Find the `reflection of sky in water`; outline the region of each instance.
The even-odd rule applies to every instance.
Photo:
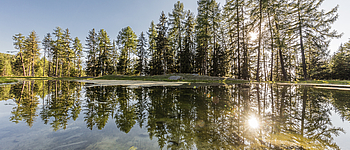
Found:
[[[45,96],[45,103],[40,97],[38,93],[36,97],[34,121],[30,128],[26,121],[21,120],[16,124],[10,120],[17,105],[14,100],[0,100],[0,149],[117,149],[127,149],[131,148],[144,149],[158,149],[162,139],[164,148],[175,148],[179,146],[196,149],[201,148],[213,148],[212,146],[220,147],[224,143],[240,147],[244,144],[246,149],[262,146],[253,142],[260,141],[269,142],[273,144],[291,144],[288,138],[297,137],[301,145],[306,139],[297,134],[285,132],[289,130],[298,133],[301,127],[298,118],[302,117],[302,106],[306,105],[304,136],[312,132],[319,132],[321,129],[308,129],[314,124],[313,119],[319,113],[328,113],[316,111],[329,111],[333,107],[328,100],[323,101],[322,92],[309,90],[310,93],[321,95],[321,97],[314,97],[310,94],[309,99],[318,100],[317,104],[309,100],[303,105],[303,90],[294,86],[290,88],[284,87],[278,90],[274,89],[274,100],[270,98],[271,89],[264,90],[263,85],[260,89],[260,103],[257,103],[256,95],[256,88],[235,89],[235,87],[208,87],[184,88],[158,87],[139,89],[132,89],[112,86],[107,88],[98,86],[89,88],[82,88],[79,102],[81,111],[75,121],[69,116],[65,127],[58,127],[57,131],[53,130],[54,117],[50,116],[46,125],[42,118],[43,106],[47,109],[52,107],[47,100],[48,96]],[[342,122],[338,113],[333,112],[328,116],[335,128],[342,127],[347,134],[340,133],[340,137],[334,137],[337,144],[341,149],[346,149],[349,137],[349,121]],[[88,115],[92,116],[91,120],[97,122],[104,113],[108,115],[107,123],[99,131],[96,123],[92,125],[92,131],[88,125]],[[105,93],[110,94],[108,100],[97,98],[89,103],[88,99],[92,97],[103,97]],[[142,113],[144,118],[142,128],[139,127],[138,117]],[[139,101],[135,97],[144,97],[144,106],[140,106]],[[315,116],[309,118],[310,108]],[[71,106],[66,113],[70,115],[72,111]],[[282,134],[272,135],[273,132],[281,132]],[[235,90],[243,93],[234,95]],[[66,105],[59,106],[63,108],[68,106],[69,99]],[[318,105],[316,109],[311,109],[313,105]],[[92,107],[94,111],[87,113]],[[126,96],[125,98],[115,99],[119,97]],[[54,110],[59,113],[62,109]],[[58,94],[65,94],[61,90]],[[281,95],[276,97],[277,92]],[[281,103],[284,98],[285,104]],[[104,108],[105,106],[115,109]],[[63,117],[59,114],[57,118]],[[289,98],[288,95],[295,95]],[[278,112],[283,109],[283,113]],[[184,136],[190,137],[188,140]],[[126,118],[130,120],[122,120]]]
[[[10,103],[14,103],[10,100],[6,101],[0,101],[0,143],[0,150],[19,149],[76,149],[128,149],[133,146],[139,149],[158,149],[157,139],[150,140],[147,131],[135,125],[127,135],[116,127],[113,119],[110,119],[103,130],[94,129],[90,131],[87,127],[83,117],[79,117],[76,121],[70,120],[68,121],[66,130],[60,129],[55,132],[50,125],[45,125],[43,121],[37,117],[34,124],[30,129],[24,121],[16,124],[9,121],[9,116],[12,109],[12,105],[4,105]],[[82,111],[80,115],[84,115]],[[38,113],[41,110],[37,110]]]
[[[333,124],[334,125],[338,127],[343,128],[346,134],[341,133],[338,137],[335,137],[335,140],[338,146],[341,147],[342,150],[350,150],[350,146],[349,142],[350,136],[350,121],[344,120],[344,121],[339,117],[341,116],[337,115],[334,111],[331,111],[332,115],[330,118]]]

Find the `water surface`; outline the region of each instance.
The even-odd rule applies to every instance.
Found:
[[[0,86],[0,149],[114,149],[136,149],[140,150],[157,149],[294,149],[348,149],[347,139],[350,139],[349,131],[350,111],[350,91],[319,88],[315,88],[311,86],[285,86],[270,84],[239,84],[214,86],[190,84],[178,87],[150,87],[102,86],[77,82],[55,80],[51,81],[25,81],[17,84]]]

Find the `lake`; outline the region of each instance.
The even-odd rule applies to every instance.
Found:
[[[53,150],[82,149],[116,149],[120,150],[187,149],[342,149],[349,149],[350,129],[350,91],[345,88],[331,88],[315,86],[263,84],[239,84],[225,85],[185,84],[181,86],[132,87],[128,86],[105,86],[80,82],[56,80],[49,81],[43,80],[23,81],[16,84],[0,85],[0,149],[6,150],[13,149],[49,149]]]

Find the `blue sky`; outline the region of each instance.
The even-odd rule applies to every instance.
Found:
[[[18,33],[21,33],[27,36],[32,30],[35,30],[41,41],[46,33],[52,33],[54,28],[58,26],[64,29],[69,28],[72,37],[78,37],[84,44],[88,31],[94,28],[97,30],[102,29],[106,30],[111,39],[115,39],[119,31],[125,27],[130,26],[138,36],[142,31],[146,32],[152,20],[157,24],[161,11],[167,13],[172,11],[173,7],[177,0],[0,0],[0,52],[4,53],[8,50],[14,50],[12,36]],[[341,43],[347,42],[350,35],[350,18],[349,20],[350,10],[346,7],[350,6],[350,1],[346,0],[325,0],[322,6],[325,10],[329,10],[339,4],[339,19],[332,27],[339,32],[343,32],[344,36],[340,39],[332,41],[330,49],[336,50]],[[190,10],[197,14],[197,0],[184,0],[183,2],[186,10]],[[226,0],[217,0],[222,6]]]

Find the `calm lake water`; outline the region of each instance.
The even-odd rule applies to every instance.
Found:
[[[195,84],[190,84],[177,87],[146,87],[104,86],[67,81],[43,81],[37,80],[8,85],[0,85],[0,149],[6,150],[11,149],[49,149],[53,150],[82,149],[116,149],[120,150],[187,149],[325,149],[350,149],[350,121],[350,91],[306,86],[284,86],[273,84],[242,84],[211,86]]]

